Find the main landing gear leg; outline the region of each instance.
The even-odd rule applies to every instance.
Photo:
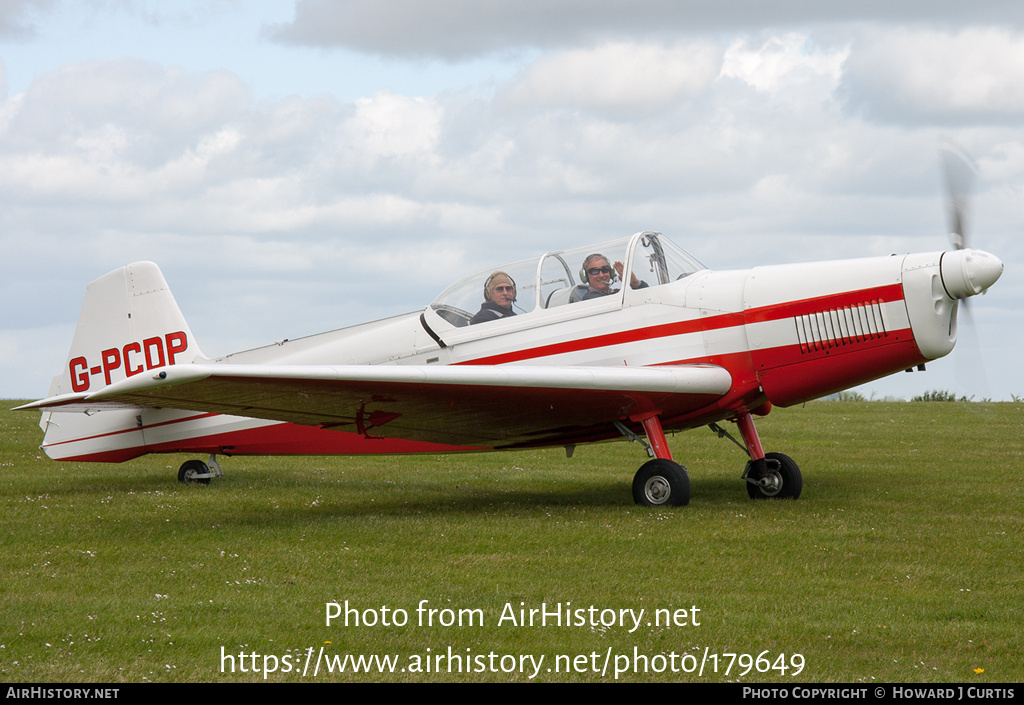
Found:
[[[746,481],[748,495],[753,499],[784,498],[798,498],[802,490],[802,476],[796,463],[788,456],[778,453],[765,453],[759,439],[753,419],[749,412],[744,412],[736,420],[751,459],[747,464],[742,476]]]
[[[658,416],[654,415],[643,419],[639,419],[642,423],[649,442],[648,452],[653,451],[654,458],[640,467],[633,480],[632,491],[635,503],[645,506],[682,506],[688,504],[690,497],[690,483],[685,468],[672,460],[671,453]],[[636,438],[630,433],[626,433],[627,437]]]

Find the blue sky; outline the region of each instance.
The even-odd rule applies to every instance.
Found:
[[[420,308],[461,273],[555,249],[615,238],[643,229],[662,230],[712,269],[940,249],[946,246],[937,145],[946,136],[965,146],[979,165],[971,216],[972,243],[998,254],[1008,265],[1001,282],[973,306],[974,334],[924,375],[900,375],[862,388],[866,395],[908,397],[934,388],[995,399],[1024,394],[1021,366],[1024,144],[1024,10],[1012,3],[864,2],[838,8],[810,0],[781,0],[765,12],[762,3],[578,0],[349,0],[342,2],[184,2],[0,0],[0,242],[6,255],[0,263],[0,397],[41,398],[65,361],[85,284],[117,266],[142,258],[158,261],[206,354],[216,355]]]
[[[2,44],[8,91],[15,94],[24,92],[38,75],[78,62],[133,57],[198,73],[220,69],[234,73],[252,90],[256,99],[276,99],[295,94],[304,98],[327,93],[340,100],[352,100],[382,90],[404,93],[435,93],[465,86],[487,85],[493,76],[509,76],[516,66],[515,56],[502,59],[477,58],[457,63],[425,57],[412,60],[349,50],[344,48],[286,45],[267,36],[275,26],[289,23],[295,16],[293,3],[267,0],[259,2],[74,2],[26,4],[23,23],[31,25],[30,35],[9,37]]]

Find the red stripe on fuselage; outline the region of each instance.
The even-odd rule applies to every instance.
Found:
[[[217,416],[220,414],[212,413],[201,413],[193,416],[162,422],[145,426],[134,426],[104,433],[47,444],[41,446],[43,449],[73,443],[81,442],[133,432],[140,432],[148,429],[211,417]]]
[[[457,365],[495,365],[636,342],[781,319],[818,312],[826,300],[831,306],[857,305],[864,303],[865,299],[874,299],[885,303],[903,300],[903,291],[901,283],[872,288],[852,291],[749,309],[742,312],[732,312],[701,318],[633,329],[530,348],[453,363]]]

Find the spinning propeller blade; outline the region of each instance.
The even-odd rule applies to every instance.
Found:
[[[942,162],[945,185],[949,240],[954,249],[961,250],[967,247],[967,238],[966,224],[969,198],[976,176],[977,170],[973,161],[964,149],[950,140],[944,140],[940,148],[940,158]]]
[[[945,138],[940,145],[940,154],[945,190],[949,241],[954,250],[970,249],[967,228],[968,203],[976,180],[977,166],[966,150],[951,140]],[[976,380],[984,396],[988,395],[989,387],[975,324],[968,297],[977,291],[970,289],[966,296],[957,302],[964,325],[960,327],[967,348],[956,359],[956,378],[966,385],[969,380]],[[997,274],[994,270],[984,277],[987,287],[992,274],[997,278],[1002,269],[1001,262]],[[971,253],[964,253],[967,258]],[[979,272],[979,279],[984,278]]]

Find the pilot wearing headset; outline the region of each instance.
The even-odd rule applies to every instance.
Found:
[[[613,278],[613,267],[609,265],[609,260],[602,254],[591,254],[584,261],[581,271],[581,277],[588,286],[586,291],[579,300],[589,300],[612,294],[618,293],[621,289],[612,289],[612,282],[616,279],[621,279],[624,267],[623,262],[614,262],[614,271],[617,276]],[[631,279],[630,286],[634,289],[644,288],[649,285],[638,279],[635,274],[631,272]]]
[[[510,275],[503,271],[495,271],[485,281],[483,290],[484,302],[479,310],[470,321],[470,325],[496,320],[516,315],[511,306],[516,299],[516,286]]]

